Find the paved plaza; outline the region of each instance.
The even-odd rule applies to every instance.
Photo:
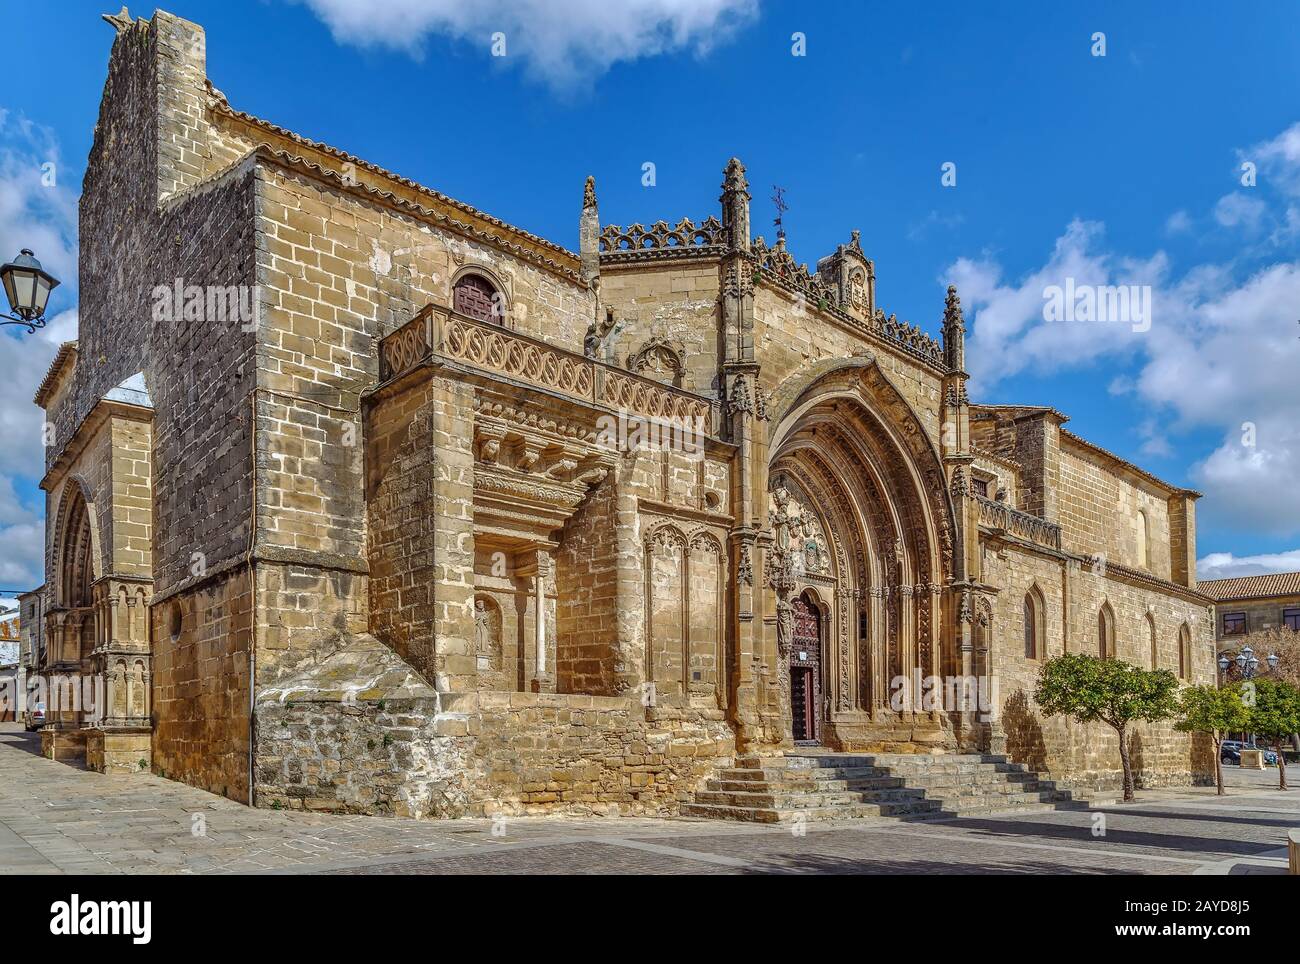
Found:
[[[519,818],[503,820],[420,821],[251,809],[215,795],[151,775],[108,776],[40,758],[38,738],[13,724],[0,724],[0,874],[288,873],[405,874],[523,873],[718,874],[758,873],[1231,874],[1285,874],[1285,831],[1300,824],[1300,791],[1278,792],[1276,771],[1229,771],[1230,796],[1216,799],[1211,789],[1144,792],[1137,803],[910,823],[882,819],[808,825],[806,831],[701,820]]]

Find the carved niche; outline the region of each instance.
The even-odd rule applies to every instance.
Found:
[[[681,388],[685,368],[682,350],[667,340],[660,338],[652,338],[646,342],[636,351],[629,356],[627,363],[628,370],[659,382]]]
[[[500,672],[502,661],[502,623],[500,610],[496,602],[491,597],[480,595],[474,598],[475,640],[475,655],[478,673]]]

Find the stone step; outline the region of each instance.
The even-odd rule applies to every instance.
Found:
[[[860,804],[792,809],[769,807],[751,807],[698,803],[683,803],[679,809],[682,816],[764,823],[788,823],[800,819],[807,821],[826,821],[878,817],[912,819],[933,819],[942,815],[932,801],[916,801],[908,803]]]
[[[1008,780],[999,778],[984,778],[953,780],[943,776],[922,776],[920,777],[899,777],[907,785],[925,789],[935,793],[950,792],[957,793],[983,791],[988,789],[1001,787],[1011,791],[1037,788],[1038,781],[1033,779]]]
[[[1049,804],[1053,802],[1051,798],[1045,795],[1032,793],[1015,793],[1011,794],[990,794],[935,798],[942,809],[962,811],[987,808],[996,806],[1001,807],[1025,804]]]
[[[797,809],[865,803],[878,804],[891,803],[929,802],[939,807],[940,801],[926,797],[923,792],[907,788],[892,788],[857,792],[852,791],[836,792],[821,791],[815,792],[788,792],[770,789],[747,791],[705,789],[695,792],[696,802],[733,806],[766,807]]]
[[[706,782],[692,803],[682,805],[683,815],[773,823],[792,819],[823,820],[881,817],[940,819],[999,812],[1043,811],[1080,805],[1051,781],[1041,780],[1038,774],[997,754],[936,754],[932,755],[804,752],[777,757],[744,756]]]
[[[788,790],[798,790],[810,792],[854,790],[859,791],[884,790],[904,787],[905,781],[900,777],[885,777],[881,776],[849,779],[821,779],[806,782],[764,781],[752,781],[710,778],[706,784],[706,789],[718,791],[742,791],[753,790],[760,785]]]

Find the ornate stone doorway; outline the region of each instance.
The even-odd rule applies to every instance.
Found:
[[[792,735],[796,744],[815,744],[821,742],[822,720],[821,716],[822,690],[821,656],[822,642],[821,614],[817,607],[803,595],[793,601],[794,632],[789,656],[792,721]]]

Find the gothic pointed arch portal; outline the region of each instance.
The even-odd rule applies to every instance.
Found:
[[[814,727],[821,742],[842,749],[900,749],[952,745],[953,730],[941,683],[937,691],[932,682],[956,663],[953,577],[955,528],[942,465],[918,417],[875,365],[861,363],[825,373],[786,397],[774,421],[769,463],[769,519],[774,535],[768,578],[777,621],[775,664],[783,678],[775,681],[786,733],[797,742],[802,731],[794,715],[799,694],[791,689],[801,611],[809,589],[821,603],[820,695]]]

